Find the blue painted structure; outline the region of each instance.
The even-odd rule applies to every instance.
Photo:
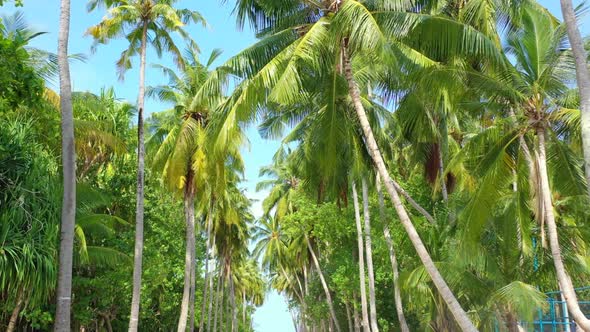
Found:
[[[522,325],[527,331],[542,332],[580,332],[576,329],[576,325],[571,317],[569,317],[565,301],[563,299],[560,291],[546,293],[548,297],[548,310],[544,313],[540,308],[538,311],[538,316],[532,323],[524,324]],[[575,289],[576,291],[579,303],[583,312],[590,318],[590,286]]]

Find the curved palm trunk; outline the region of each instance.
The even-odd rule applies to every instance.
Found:
[[[398,193],[405,198],[408,203],[413,207],[421,214],[432,224],[437,224],[433,216],[429,213],[412,198],[399,184],[392,179],[390,177],[390,180],[393,186]]]
[[[432,281],[454,317],[459,327],[466,332],[472,332],[477,330],[441,275],[434,263],[409,217],[392,182],[378,147],[368,120],[364,107],[361,102],[359,89],[353,77],[351,64],[346,49],[344,47],[343,54],[345,74],[349,87],[349,93],[351,97],[364,134],[366,146],[378,170],[380,175],[384,181],[385,187],[397,212],[399,219]]]
[[[568,309],[576,323],[585,331],[590,331],[590,321],[580,309],[574,289],[569,276],[564,266],[561,254],[561,250],[558,239],[558,233],[553,208],[547,170],[545,143],[545,129],[540,126],[537,130],[539,149],[539,171],[541,179],[541,188],[545,209],[545,215],[548,232],[549,243],[559,285],[566,302]]]
[[[15,331],[16,325],[18,318],[23,302],[23,298],[22,291],[19,291],[18,294],[16,303],[9,320],[9,323],[6,332],[11,332]]]
[[[138,102],[138,159],[137,182],[136,205],[136,218],[135,241],[133,279],[133,287],[131,309],[129,327],[129,332],[136,332],[138,328],[139,313],[142,270],[142,263],[144,232],[144,178],[145,156],[144,134],[143,115],[144,111],[146,55],[148,22],[144,21],[143,25],[140,55],[140,72]]]
[[[58,45],[58,58],[60,81],[60,104],[62,117],[61,121],[62,137],[63,196],[62,206],[59,263],[55,325],[54,330],[60,332],[70,331],[70,322],[73,252],[76,204],[76,176],[74,130],[70,73],[68,61],[68,41],[70,25],[70,0],[61,0],[60,23]]]
[[[186,224],[186,245],[185,262],[184,285],[180,316],[178,326],[178,332],[182,332],[186,331],[188,314],[191,306],[190,302],[192,283],[194,276],[193,272],[195,259],[194,260],[195,250],[195,237],[194,192],[192,184],[193,180],[193,171],[189,168],[186,179],[184,194],[184,205]]]
[[[358,196],[356,188],[356,185],[353,181],[352,185],[353,199],[353,203],[355,215],[355,220],[357,231],[357,239],[358,249],[360,290],[361,304],[362,323],[362,327],[364,332],[370,332],[370,327],[367,302],[366,291],[365,271],[364,260],[364,255],[363,232],[360,217],[360,210],[358,200]]]
[[[384,237],[386,241],[389,253],[389,256],[392,267],[393,275],[394,299],[398,320],[400,324],[400,328],[402,332],[408,332],[410,331],[405,318],[399,285],[399,276],[398,265],[388,224],[385,215],[385,208],[383,195],[381,189],[381,183],[379,175],[377,175],[377,188],[380,211],[380,217],[382,221]]]
[[[305,234],[305,239],[313,261],[319,276],[322,286],[324,290],[331,317],[334,322],[335,327],[337,332],[341,332],[340,328],[334,308],[332,299],[328,285],[325,279],[322,271],[317,257],[312,247],[307,234]]]
[[[364,229],[366,253],[368,277],[369,279],[369,307],[371,330],[374,332],[378,332],[379,330],[377,318],[374,272],[372,254],[372,245],[369,207],[368,186],[365,178],[363,176],[362,183],[363,209],[364,215]]]
[[[566,24],[568,36],[576,64],[576,74],[580,97],[581,123],[581,128],[585,167],[585,173],[590,195],[590,72],[588,68],[586,51],[585,51],[582,38],[578,28],[572,2],[571,0],[560,0],[564,20]]]

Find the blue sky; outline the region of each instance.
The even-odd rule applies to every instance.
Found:
[[[74,91],[84,91],[99,92],[101,88],[113,86],[118,97],[135,103],[137,96],[138,76],[137,65],[127,73],[124,81],[119,81],[115,68],[115,61],[126,45],[124,40],[114,41],[106,45],[100,45],[94,54],[89,53],[93,41],[83,34],[89,26],[97,23],[104,15],[104,10],[99,10],[93,13],[86,13],[85,1],[73,0],[71,16],[70,53],[83,53],[88,55],[88,61],[71,65],[71,71]],[[223,5],[221,0],[183,0],[178,3],[178,8],[187,8],[198,10],[208,21],[208,27],[192,26],[187,28],[200,47],[204,61],[214,48],[222,48],[223,54],[215,64],[219,64],[256,41],[251,30],[247,27],[242,31],[237,30],[235,18],[231,16],[232,0]],[[49,32],[33,41],[33,46],[52,51],[56,51],[59,10],[59,0],[25,0],[24,12],[29,23],[38,30]],[[246,167],[246,179],[245,184],[249,197],[258,200],[254,207],[255,214],[260,216],[260,200],[265,196],[265,192],[258,193],[254,190],[260,166],[269,164],[279,144],[275,142],[262,140],[254,128],[249,128],[248,133],[251,145],[243,151]],[[258,332],[293,331],[292,321],[283,298],[274,292],[267,296],[266,303],[255,313],[255,327]],[[166,80],[158,71],[148,68],[146,75],[147,85],[165,84]],[[146,105],[146,113],[162,111],[169,106],[153,100],[147,100]],[[148,63],[159,63],[172,66],[170,56],[164,55],[163,59],[158,59],[153,51],[148,51]],[[561,19],[559,2],[554,0],[541,0],[540,2]],[[0,13],[7,14],[14,12],[15,8],[9,5],[0,8]],[[589,26],[587,18],[582,30],[588,35]],[[577,4],[581,1],[573,1]]]

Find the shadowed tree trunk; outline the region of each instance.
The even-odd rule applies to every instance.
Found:
[[[364,254],[363,233],[360,215],[360,210],[358,200],[358,195],[355,182],[353,182],[352,185],[353,202],[355,217],[355,221],[357,232],[358,255],[360,288],[361,305],[362,327],[364,332],[370,332],[370,327],[368,311],[367,305],[366,288],[365,273],[364,258]]]
[[[233,332],[237,332],[238,328],[238,321],[236,301],[236,297],[235,286],[232,274],[230,271],[229,278],[230,293],[231,311],[231,331]]]
[[[131,308],[129,328],[129,332],[136,332],[138,328],[142,271],[142,261],[144,236],[143,232],[144,226],[144,178],[145,156],[144,133],[143,115],[144,111],[146,54],[148,22],[144,20],[143,24],[140,57],[140,72],[138,102],[138,158],[137,181],[136,206],[136,218],[135,241],[133,279],[133,287]]]
[[[348,51],[345,46],[343,50],[344,70],[349,87],[349,92],[363,132],[366,146],[381,177],[384,181],[384,185],[387,191],[399,217],[400,221],[430,277],[441,296],[451,312],[459,327],[465,332],[473,332],[477,331],[467,314],[463,309],[438,270],[428,252],[407,213],[393,184],[375,139],[363,105],[361,101],[359,89],[353,77],[352,68],[348,54]]]
[[[349,332],[354,332],[354,328],[353,324],[352,313],[348,301],[345,301],[344,303],[347,316],[347,322],[349,330]]]
[[[217,332],[218,316],[219,309],[220,305],[220,300],[223,296],[222,291],[222,286],[224,271],[223,265],[221,261],[219,263],[219,273],[216,293],[215,304],[214,313],[213,332]]]
[[[16,303],[9,320],[8,326],[6,332],[11,332],[15,331],[16,326],[18,319],[19,314],[23,303],[23,299],[22,290],[19,290]]]
[[[388,223],[385,217],[385,208],[383,195],[381,189],[381,180],[378,174],[376,180],[380,213],[380,217],[383,224],[383,231],[389,253],[389,256],[393,273],[394,299],[398,320],[400,324],[400,328],[402,332],[410,332],[403,310],[403,304],[402,302],[399,284],[399,276],[398,265]]]
[[[369,205],[368,186],[365,178],[363,176],[362,181],[363,212],[364,218],[364,229],[366,253],[368,277],[369,279],[369,308],[371,328],[372,332],[378,332],[379,330],[377,316],[375,289],[375,280],[372,255],[372,242],[371,235],[370,216]]]
[[[246,314],[247,305],[246,294],[245,290],[243,288],[242,293],[242,320],[244,328],[246,328],[247,325]]]
[[[590,195],[590,72],[588,68],[587,55],[580,32],[578,28],[574,10],[572,0],[560,0],[563,17],[567,27],[568,37],[574,57],[576,66],[576,73],[577,83],[579,90],[580,98],[581,126],[582,140],[584,156],[585,172],[587,183],[589,184],[588,189]],[[586,330],[590,329],[589,322],[584,324]]]
[[[545,215],[551,252],[554,263],[557,279],[561,290],[567,304],[568,309],[576,323],[585,331],[590,331],[590,320],[588,320],[580,309],[574,289],[569,276],[564,266],[559,243],[557,227],[554,214],[547,169],[545,142],[545,129],[540,125],[537,129],[537,134],[539,147],[539,173],[540,173],[542,193],[545,210]]]
[[[61,116],[62,144],[63,192],[60,237],[59,262],[55,324],[54,328],[55,332],[63,332],[70,331],[72,272],[76,201],[76,173],[74,133],[70,72],[68,61],[68,46],[70,23],[70,0],[61,0],[59,33],[58,42],[58,57],[60,84],[60,100]]]
[[[353,308],[352,307],[353,312],[354,328],[354,332],[361,332],[361,324],[357,308],[356,301],[357,295],[356,297],[356,292],[353,292],[353,298],[354,300],[352,304]]]
[[[310,253],[315,266],[323,288],[325,293],[326,299],[330,312],[331,318],[334,322],[335,327],[337,332],[341,332],[340,328],[334,308],[332,299],[328,285],[325,279],[322,271],[317,257],[312,247],[307,234],[304,234],[308,249]]]
[[[191,305],[190,301],[192,284],[194,266],[195,244],[195,216],[194,207],[195,203],[193,183],[194,174],[189,162],[189,168],[185,182],[184,195],[184,205],[186,225],[186,246],[185,261],[184,284],[183,294],[181,306],[181,311],[178,326],[178,332],[186,332],[188,314]]]
[[[213,274],[215,270],[215,267],[213,267],[213,271],[211,271],[211,274],[209,278],[209,299],[207,319],[207,332],[211,332],[211,320],[213,316],[213,307],[214,299],[216,296],[214,292],[214,281]],[[212,250],[215,246],[215,237],[213,237],[213,239]],[[211,252],[212,258],[213,256],[213,252]]]
[[[203,288],[201,315],[199,325],[199,332],[203,331],[207,299],[209,284],[210,273],[209,272],[209,261],[211,257],[211,253],[212,243],[211,235],[212,219],[213,214],[212,210],[213,204],[213,199],[210,204],[210,208],[207,217],[207,226],[206,224],[207,232],[206,248],[205,261],[205,274]],[[210,292],[208,296],[213,296]]]
[[[190,280],[190,284],[189,309],[188,315],[189,323],[189,331],[194,332],[194,326],[195,322],[194,319],[195,313],[195,309],[196,275],[196,269],[195,262],[196,254],[193,250],[192,255],[191,265]]]

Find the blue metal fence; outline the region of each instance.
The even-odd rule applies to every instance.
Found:
[[[522,325],[527,331],[542,332],[576,332],[576,325],[571,317],[569,316],[566,304],[560,291],[546,293],[548,297],[548,310],[544,313],[540,308],[538,311],[538,316],[532,323],[524,324]],[[586,316],[590,318],[590,286],[577,288],[576,291],[581,309],[586,315]]]

